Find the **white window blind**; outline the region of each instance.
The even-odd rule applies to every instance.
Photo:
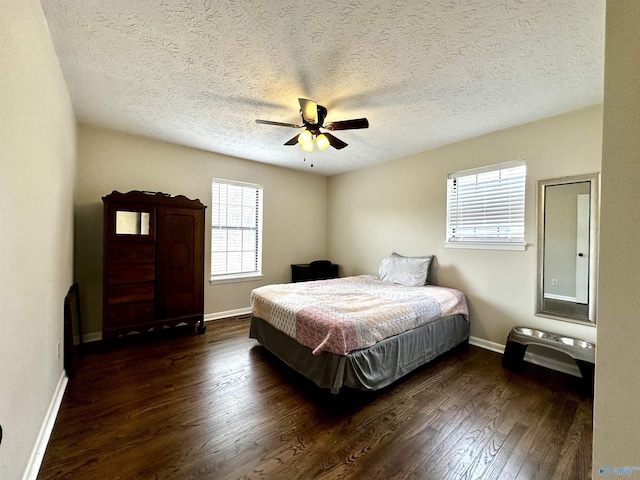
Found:
[[[524,160],[510,162],[449,174],[447,184],[447,241],[449,246],[460,246],[460,244],[518,244],[524,247],[524,218],[525,196],[526,166]]]
[[[256,277],[261,275],[262,255],[262,186],[219,179],[214,179],[212,185],[212,224],[211,247],[211,281],[230,281]]]

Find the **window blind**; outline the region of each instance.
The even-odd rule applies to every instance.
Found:
[[[261,274],[262,216],[262,186],[218,179],[214,179],[212,185],[212,224],[211,247],[211,280],[235,278]]]
[[[526,166],[524,160],[511,162],[449,174],[447,182],[447,242],[524,243],[524,218],[525,196]]]

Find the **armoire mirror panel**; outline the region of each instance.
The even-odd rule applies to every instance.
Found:
[[[597,285],[597,254],[599,203],[599,173],[538,181],[537,250],[537,315],[555,319],[595,325],[596,319]]]
[[[147,212],[133,211],[117,210],[115,219],[116,223],[115,230],[116,235],[149,235],[149,224],[150,214]]]

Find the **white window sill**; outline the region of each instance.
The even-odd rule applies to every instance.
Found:
[[[222,276],[218,276],[210,279],[210,285],[245,282],[260,280],[264,277],[262,274],[253,273],[251,274],[243,274]]]
[[[526,251],[527,243],[490,242],[444,242],[444,248],[471,249],[499,250]]]

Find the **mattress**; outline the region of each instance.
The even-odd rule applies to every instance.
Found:
[[[351,351],[366,348],[384,339],[407,331],[445,316],[460,314],[466,316],[468,312],[465,294],[457,290],[433,285],[412,287],[381,280],[372,274],[350,277],[300,283],[269,285],[254,289],[251,294],[251,304],[253,315],[264,320],[280,331],[295,339],[301,344],[311,348],[315,355],[324,351],[344,355]]]
[[[364,390],[377,390],[387,386],[419,367],[457,346],[468,341],[469,331],[466,297],[459,291],[442,287],[406,287],[385,283],[372,275],[339,279],[262,287],[252,292],[253,315],[251,321],[250,336],[292,368],[322,387],[338,393],[342,387]]]

